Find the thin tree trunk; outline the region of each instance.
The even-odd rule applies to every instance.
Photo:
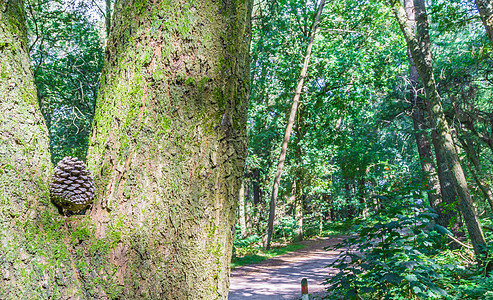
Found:
[[[325,0],[321,0],[315,20],[313,25],[309,42],[307,48],[303,66],[293,100],[292,106],[282,146],[277,170],[274,181],[269,209],[269,215],[267,235],[265,247],[266,249],[270,249],[271,237],[272,237],[275,214],[275,210],[281,177],[285,161],[289,139],[291,134],[295,119],[300,96],[304,84],[304,80],[306,76],[309,62],[311,57],[311,51],[323,8],[325,4]]]
[[[479,158],[470,140],[466,138],[462,138],[458,137],[459,141],[462,145],[470,162],[472,162],[474,168],[469,164],[467,164],[474,180],[486,199],[493,212],[493,193],[487,181],[483,184],[476,173],[481,171],[481,167],[480,163]]]
[[[358,198],[360,206],[360,215],[364,218],[366,218],[368,216],[368,212],[366,204],[365,197],[366,193],[365,182],[364,178],[359,178],[357,179],[358,189]]]
[[[261,192],[259,185],[260,177],[260,170],[258,169],[254,169],[252,172],[252,178],[253,192],[254,206],[256,206],[260,203],[260,199],[262,197],[260,196]]]
[[[111,0],[105,0],[105,20],[106,34],[107,38],[110,34],[111,24]]]
[[[245,195],[245,185],[243,181],[242,182],[240,187],[239,196],[239,219],[241,234],[242,237],[246,237],[247,233],[246,232],[246,217],[245,206],[246,202]]]
[[[302,107],[297,110],[299,111],[297,120],[296,133],[297,138],[294,146],[295,148],[295,156],[298,163],[296,167],[295,173],[294,186],[294,214],[297,226],[294,239],[296,241],[302,241],[304,238],[304,229],[303,227],[305,210],[304,205],[304,193],[303,193],[305,182],[303,160],[303,151],[301,143],[302,139],[306,133],[305,127],[303,121],[304,109]]]
[[[491,43],[493,44],[493,2],[490,0],[475,0],[479,13],[486,30],[486,32],[488,36]]]
[[[302,241],[304,236],[303,229],[304,210],[303,203],[303,180],[299,177],[294,180],[293,186],[294,194],[294,214],[297,226],[294,239],[296,241]]]
[[[249,80],[250,15],[253,0],[227,1],[117,1],[106,51],[106,58],[94,121],[93,135],[88,153],[88,164],[97,184],[97,195],[88,219],[73,226],[74,232],[85,237],[74,251],[78,256],[78,272],[87,294],[84,298],[112,299],[227,299],[234,227],[246,151],[246,126]]]
[[[247,182],[247,184],[245,186],[245,213],[246,219],[245,219],[247,231],[247,235],[251,230],[252,226],[252,211],[253,213],[252,206],[252,201],[250,200],[251,196],[251,191],[249,182]]]
[[[448,123],[442,108],[433,73],[430,47],[431,42],[429,37],[427,17],[425,7],[424,0],[415,0],[416,24],[416,33],[413,29],[407,18],[405,10],[400,1],[401,0],[390,0],[392,5],[398,22],[411,51],[419,75],[423,83],[426,95],[427,103],[430,109],[432,124],[437,133],[437,143],[443,150],[447,163],[450,167],[451,172],[458,195],[460,205],[472,244],[476,255],[480,260],[485,251],[486,241],[485,241],[467,185],[463,170],[459,162]]]
[[[422,100],[423,94],[419,86],[419,75],[413,59],[408,45],[409,74],[410,86],[409,93],[410,97],[414,130],[414,134],[422,169],[426,180],[430,184],[430,189],[427,193],[430,204],[436,211],[441,200],[440,198],[440,185],[435,166],[429,138],[425,132],[428,128],[425,115],[425,104]],[[415,22],[414,0],[405,0],[404,2],[407,18],[413,28],[415,28]],[[445,226],[447,225],[439,224]]]

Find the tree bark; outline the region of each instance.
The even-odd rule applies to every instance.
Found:
[[[52,173],[48,141],[48,132],[39,108],[28,51],[24,10],[24,2],[19,0],[0,1],[0,201],[1,205],[0,218],[0,299],[76,299],[80,292],[77,275],[74,271],[70,253],[70,237],[65,232],[66,223],[49,200],[49,184]]]
[[[412,116],[414,128],[414,133],[415,137],[422,169],[426,181],[429,185],[430,191],[427,192],[430,205],[436,210],[441,201],[440,194],[440,183],[438,179],[435,165],[429,138],[426,134],[425,131],[427,127],[424,111],[420,104],[415,102],[411,98],[412,104]]]
[[[245,185],[243,181],[242,180],[239,192],[239,220],[241,235],[242,237],[246,237],[247,233],[246,222],[246,206],[245,189]]]
[[[87,163],[97,182],[97,195],[89,217],[76,225],[87,229],[88,237],[77,245],[75,252],[80,263],[77,267],[87,298],[164,299],[227,299],[233,235],[240,186],[246,152],[246,126],[249,79],[250,18],[252,1],[130,1],[117,1],[109,39]]]
[[[302,176],[298,171],[298,175],[299,174],[293,183],[294,197],[294,214],[297,226],[294,238],[295,241],[302,241],[304,238],[303,222],[304,220],[304,208],[303,201],[304,197],[303,192],[303,181]]]
[[[252,180],[253,190],[254,206],[256,207],[261,201],[260,202],[261,196],[261,191],[259,186],[260,178],[260,171],[259,169],[256,169],[252,170]]]
[[[294,240],[298,242],[304,240],[304,230],[303,226],[305,213],[304,200],[305,172],[303,162],[303,157],[304,153],[301,142],[306,133],[306,129],[304,125],[304,111],[303,107],[299,107],[298,112],[297,125],[295,129],[296,135],[297,137],[295,145],[294,143],[295,151],[295,156],[297,163],[295,174],[295,178],[293,182],[294,208],[294,214],[297,226],[296,232],[295,233]]]
[[[452,172],[446,159],[446,155],[443,148],[439,143],[438,134],[435,129],[432,129],[432,139],[437,166],[437,172],[439,180],[441,198],[436,205],[437,215],[438,213],[437,223],[445,227],[449,227],[455,224],[450,224],[451,220],[456,224],[459,220],[457,214],[454,209],[458,200],[458,195]],[[452,227],[456,233],[456,226],[452,226]]]
[[[491,43],[493,44],[493,2],[490,0],[475,0],[479,13],[486,30],[486,32]]]
[[[425,107],[426,103],[422,102],[423,93],[418,87],[419,75],[413,60],[409,46],[408,49],[408,55],[410,66],[410,80],[411,84],[410,89],[413,122],[420,160],[423,172],[431,189],[427,194],[431,206],[436,212],[438,216],[436,222],[440,225],[446,227],[450,227],[450,220],[458,221],[458,217],[453,208],[457,194],[450,173],[448,166],[444,158],[441,147],[437,143],[436,133],[432,128],[432,133],[434,145],[437,167],[435,167],[432,151],[428,136],[424,133],[428,128],[425,113]],[[405,0],[405,8],[408,20],[413,28],[415,28],[415,15],[414,0]]]
[[[365,182],[364,175],[360,175],[363,176],[357,179],[358,193],[358,198],[360,206],[360,214],[363,218],[367,218],[368,216],[368,211],[365,199],[366,193]]]
[[[108,37],[110,33],[111,25],[111,0],[105,0],[105,20],[106,36]]]
[[[312,29],[304,60],[304,63],[301,71],[300,78],[295,93],[285,134],[283,141],[277,170],[274,181],[269,209],[269,214],[267,236],[265,246],[266,250],[270,249],[271,238],[273,233],[273,229],[275,214],[275,210],[279,187],[287,151],[287,147],[294,123],[300,95],[304,84],[304,80],[306,76],[309,62],[311,57],[311,51],[323,8],[325,4],[325,0],[321,0]]]
[[[447,122],[442,108],[433,73],[432,61],[430,47],[431,42],[429,37],[427,17],[425,7],[424,0],[415,0],[416,24],[416,30],[415,32],[407,18],[405,10],[399,0],[390,0],[398,22],[408,45],[424,87],[428,106],[430,109],[430,115],[433,127],[437,133],[437,144],[443,151],[446,161],[450,168],[451,172],[458,195],[461,209],[475,253],[480,258],[485,252],[486,242],[482,233],[467,185],[464,173],[458,159],[453,142],[449,126]]]
[[[423,93],[419,87],[419,75],[413,60],[410,50],[408,45],[408,51],[410,90],[409,92],[412,112],[412,117],[414,129],[414,133],[421,165],[424,176],[429,185],[430,191],[427,192],[428,197],[431,207],[435,209],[438,212],[437,208],[441,200],[440,195],[440,183],[438,178],[433,156],[429,138],[425,132],[430,128],[427,125],[425,114],[425,103],[422,101]],[[414,0],[405,0],[404,4],[407,18],[413,28],[415,28],[415,19]],[[439,224],[446,227],[448,225]]]
[[[474,180],[486,199],[493,212],[493,193],[489,184],[488,181],[482,182],[479,177],[477,173],[481,171],[481,166],[479,158],[475,150],[471,141],[467,138],[462,138],[458,137],[459,141],[462,145],[466,153],[467,157],[474,167],[470,166],[470,164],[467,164],[469,168],[471,174]]]

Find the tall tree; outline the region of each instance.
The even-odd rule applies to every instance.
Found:
[[[423,94],[419,86],[419,76],[410,51],[408,46],[409,73],[410,89],[410,97],[412,112],[412,117],[417,147],[422,169],[427,180],[431,185],[431,190],[428,194],[428,198],[431,206],[436,209],[440,200],[440,196],[439,192],[440,188],[430,142],[429,138],[426,133],[428,127],[425,112],[425,104],[422,100]],[[406,13],[408,20],[413,28],[415,28],[415,17],[414,0],[405,0],[404,3]]]
[[[246,120],[249,85],[249,54],[251,1],[196,1],[117,1],[107,49],[90,148],[88,152],[88,163],[98,185],[96,201],[90,213],[96,243],[106,243],[98,255],[87,258],[96,273],[83,273],[81,282],[95,295],[109,295],[103,286],[94,284],[94,276],[105,282],[106,286],[117,286],[116,297],[159,299],[227,299],[234,222],[246,150]]]
[[[463,170],[459,162],[450,130],[449,126],[444,114],[433,73],[431,53],[431,43],[428,31],[428,23],[424,0],[415,0],[416,26],[416,30],[414,30],[406,15],[405,10],[400,0],[391,0],[395,15],[411,52],[414,61],[425,90],[427,103],[429,109],[432,125],[436,131],[436,136],[437,146],[441,148],[451,172],[458,196],[460,206],[476,256],[480,256],[484,253],[486,244],[469,192]]]
[[[441,147],[437,143],[437,139],[433,138],[436,159],[438,167],[435,165],[429,138],[426,133],[429,128],[426,116],[426,103],[422,101],[424,96],[419,83],[419,76],[408,45],[408,56],[410,67],[409,75],[410,83],[410,93],[412,112],[412,116],[415,133],[415,137],[422,169],[428,183],[431,185],[428,194],[428,198],[431,206],[437,213],[437,223],[442,226],[449,227],[451,219],[457,221],[457,214],[452,208],[456,199],[456,192],[455,187],[452,183],[453,181],[450,176],[450,171],[444,158]],[[414,0],[405,0],[404,5],[408,20],[415,31],[415,9]],[[433,128],[433,135],[436,135]]]
[[[311,31],[310,38],[308,43],[303,65],[298,83],[294,95],[291,109],[282,145],[277,170],[274,181],[269,208],[269,214],[267,236],[265,245],[266,249],[270,249],[271,238],[272,238],[276,204],[282,172],[283,170],[286,157],[288,143],[290,138],[295,119],[300,96],[304,85],[304,80],[307,74],[308,65],[311,57],[311,51],[318,26],[325,2],[325,0],[321,0],[317,10],[317,12]]]
[[[486,30],[486,32],[488,36],[491,43],[493,44],[493,2],[490,0],[475,0],[479,13]]]

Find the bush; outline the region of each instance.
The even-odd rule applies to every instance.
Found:
[[[295,219],[291,216],[287,216],[280,219],[278,223],[274,227],[274,233],[273,240],[281,241],[293,241],[295,237],[298,226]]]
[[[445,243],[444,236],[429,229],[436,228],[442,231],[448,231],[444,228],[431,223],[436,216],[430,209],[422,206],[423,201],[415,199],[420,195],[416,194],[412,197],[394,195],[393,199],[385,199],[389,205],[387,209],[381,210],[354,227],[354,236],[334,247],[344,249],[341,255],[331,266],[339,270],[337,274],[327,280],[330,299],[422,299],[439,298],[448,294],[438,285],[439,281],[442,277],[441,272],[443,268],[450,269],[457,269],[455,264],[440,265],[432,257],[438,253]]]

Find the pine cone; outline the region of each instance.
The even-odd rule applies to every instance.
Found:
[[[84,163],[77,158],[68,156],[59,161],[56,167],[50,189],[51,197],[55,204],[70,211],[79,211],[81,210],[91,203],[94,197],[94,182]]]

